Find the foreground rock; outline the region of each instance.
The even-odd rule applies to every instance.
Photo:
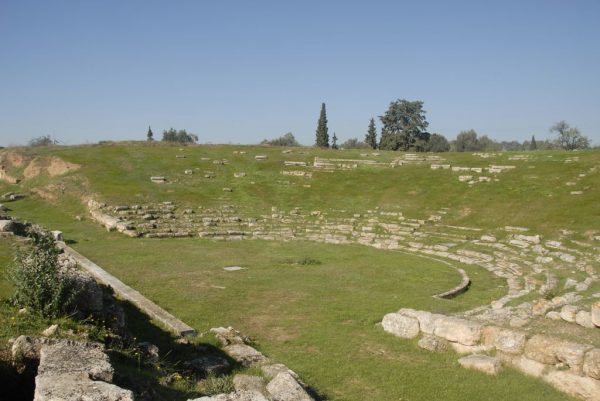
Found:
[[[112,384],[114,370],[110,363],[102,345],[94,343],[85,343],[67,340],[62,340],[47,338],[37,338],[21,336],[14,342],[12,349],[13,357],[23,360],[40,360],[35,381],[35,390],[34,401],[133,401],[133,393]]]
[[[34,401],[134,401],[133,395],[130,390],[125,390],[113,384],[100,381],[93,381],[82,374],[76,375],[69,373],[70,374],[52,375],[38,375],[36,378],[36,387]]]
[[[244,344],[233,344],[224,348],[224,351],[235,360],[245,367],[263,363],[269,360],[264,356],[264,355],[252,347]]]
[[[275,400],[280,401],[314,401],[313,399],[291,374],[286,372],[283,372],[278,374],[275,378],[268,383],[267,388],[268,392],[272,395]]]
[[[547,374],[543,379],[561,391],[575,397],[581,398],[588,401],[600,401],[600,381],[585,377],[565,371],[555,371]]]
[[[385,315],[382,322],[382,326],[384,330],[395,335],[399,337],[406,338],[413,338],[417,336],[420,331],[419,326],[419,322],[417,319],[399,314],[400,313],[392,313]]]

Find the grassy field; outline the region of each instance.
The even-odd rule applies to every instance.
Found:
[[[360,167],[354,171],[314,172],[313,178],[281,176],[282,160],[311,161],[316,157],[361,159],[365,150],[345,151],[298,149],[283,155],[280,148],[233,146],[148,146],[138,144],[36,149],[38,155],[55,155],[83,167],[75,172],[59,177],[38,176],[25,181],[20,187],[0,183],[1,191],[41,189],[51,194],[53,199],[43,200],[35,196],[8,204],[12,215],[63,231],[72,246],[198,330],[231,325],[256,339],[259,350],[291,367],[329,400],[375,400],[561,400],[569,399],[541,382],[507,369],[496,378],[458,368],[456,353],[433,354],[416,347],[416,341],[400,341],[376,326],[384,314],[406,306],[440,312],[455,312],[482,305],[507,293],[506,283],[480,268],[455,263],[466,270],[473,281],[470,291],[453,300],[437,300],[430,296],[457,285],[460,277],[445,264],[412,255],[354,245],[337,246],[306,242],[277,242],[255,241],[217,242],[196,238],[168,240],[126,238],[118,233],[108,233],[89,219],[81,200],[91,195],[113,205],[173,201],[184,207],[235,205],[246,215],[268,214],[273,206],[287,210],[300,205],[305,210],[323,210],[332,215],[342,208],[348,213],[364,213],[367,209],[400,210],[408,217],[425,218],[442,208],[449,208],[444,223],[482,228],[492,232],[506,225],[525,226],[552,239],[563,229],[574,230],[574,238],[586,241],[600,228],[600,190],[597,186],[600,162],[600,152],[530,152],[530,160],[508,160],[515,154],[503,153],[489,160],[468,154],[442,154],[448,164],[462,166],[516,165],[515,169],[499,174],[497,182],[468,184],[458,181],[459,172],[431,170],[428,164],[409,164],[397,167]],[[382,151],[376,160],[389,162],[403,154]],[[150,183],[149,176],[166,175],[170,183],[162,185]],[[223,267],[239,265],[246,269],[234,272],[223,271]],[[268,160],[260,162],[253,160],[256,154],[267,154]],[[228,159],[229,164],[213,164],[214,159]],[[233,178],[234,172],[246,172],[245,178]],[[214,172],[215,178],[203,178],[206,171]],[[184,175],[185,169],[193,169],[194,175]],[[234,192],[223,192],[222,187],[231,187]],[[578,162],[565,162],[576,155]],[[577,189],[582,195],[569,194]],[[310,259],[317,263],[301,264]]]
[[[64,230],[74,247],[168,310],[201,331],[220,325],[231,325],[256,339],[259,349],[269,356],[290,366],[329,400],[414,400],[449,399],[497,400],[510,399],[533,400],[564,400],[569,399],[536,379],[531,379],[509,369],[493,378],[459,368],[454,353],[435,354],[419,349],[414,341],[401,341],[386,333],[376,325],[384,314],[403,306],[445,312],[463,310],[489,301],[505,292],[505,283],[481,269],[459,265],[467,270],[474,282],[470,292],[453,300],[435,300],[431,295],[453,286],[460,280],[456,273],[443,264],[415,256],[357,246],[337,246],[303,242],[284,243],[260,241],[216,242],[200,239],[161,240],[124,238],[117,233],[108,233],[89,221],[78,221],[68,218],[78,210],[57,209],[37,200],[25,200],[12,204],[14,214]],[[223,267],[237,265],[247,268],[236,272],[223,271]],[[319,262],[305,265],[298,263],[308,257]]]

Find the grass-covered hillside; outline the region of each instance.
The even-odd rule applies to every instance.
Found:
[[[291,153],[282,153],[282,148],[247,146],[171,146],[134,143],[97,146],[57,147],[22,150],[25,154],[54,156],[81,166],[66,179],[62,176],[50,177],[39,175],[23,180],[23,188],[38,188],[64,197],[92,195],[113,205],[163,201],[176,201],[189,206],[219,206],[225,203],[235,204],[249,211],[270,211],[271,207],[290,208],[301,206],[306,209],[344,209],[360,213],[372,208],[399,209],[414,218],[425,218],[441,208],[449,208],[445,221],[449,224],[494,228],[507,225],[526,226],[543,234],[552,235],[565,228],[583,233],[600,226],[600,187],[600,151],[575,152],[543,151],[520,153],[508,152],[478,156],[467,153],[442,153],[440,162],[408,162],[396,168],[361,166],[355,169],[337,170],[333,173],[317,170],[311,178],[282,175],[281,170],[308,170],[302,167],[284,167],[283,161],[302,161],[312,164],[315,157],[366,160],[386,163],[405,158],[405,154],[394,152],[378,152],[378,157],[365,150],[319,150],[312,148],[291,148]],[[500,173],[454,172],[450,170],[431,170],[432,163],[463,167],[488,167],[492,165],[512,165],[516,168]],[[460,175],[489,176],[499,181],[472,185],[459,181]],[[165,176],[168,180],[165,186],[150,182],[150,176]],[[11,165],[16,177],[21,177],[24,166]],[[235,172],[246,172],[246,177],[234,179]],[[255,155],[266,155],[268,160],[256,161]],[[223,187],[232,187],[233,193],[223,193]],[[184,170],[193,170],[194,174],[186,175]],[[225,159],[227,164],[214,164]],[[51,185],[59,181],[60,188]],[[581,195],[570,194],[581,190]]]
[[[23,193],[25,198],[4,203],[12,216],[62,231],[73,247],[199,331],[230,325],[256,339],[259,350],[297,371],[303,379],[329,400],[562,400],[570,398],[539,381],[507,368],[497,378],[459,368],[454,353],[436,354],[418,348],[413,340],[398,340],[377,326],[384,314],[406,307],[446,313],[460,313],[497,302],[508,317],[526,319],[524,330],[544,331],[600,346],[599,333],[560,321],[549,327],[543,316],[526,318],[519,314],[533,303],[574,292],[566,287],[567,279],[582,284],[573,302],[586,308],[600,288],[595,278],[600,270],[600,152],[452,153],[418,155],[360,150],[329,150],[225,145],[173,146],[156,143],[120,143],[90,146],[11,149],[2,151],[1,192]],[[88,200],[97,200],[100,213],[121,219],[131,237],[107,231],[89,215]],[[460,277],[452,267],[464,269],[473,283],[467,292],[449,301],[431,297],[458,284]],[[181,232],[184,238],[153,238]],[[167,178],[163,184],[150,181],[156,175]],[[542,287],[552,279],[557,283],[550,291]],[[241,266],[243,270],[224,271],[227,266]]]

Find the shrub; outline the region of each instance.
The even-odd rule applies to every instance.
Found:
[[[260,143],[263,145],[281,146],[290,147],[297,147],[301,146],[297,141],[292,133],[290,131],[284,135],[280,137],[270,140],[265,139]]]
[[[58,259],[59,251],[55,244],[54,238],[50,234],[34,230],[29,233],[31,243],[24,248],[17,250],[13,265],[9,272],[9,277],[14,285],[15,291],[13,299],[19,306],[27,308],[47,318],[53,318],[66,315],[73,311],[75,307],[75,299],[79,291],[77,283],[73,277],[65,270],[61,270]]]
[[[321,261],[318,260],[309,256],[306,256],[296,262],[298,263],[296,264],[303,265],[316,265],[321,264]]]
[[[44,135],[46,136],[42,136],[31,139],[28,143],[28,145],[33,147],[46,146],[54,145],[58,143],[58,141],[54,139],[49,135]]]
[[[343,142],[340,146],[340,148],[345,149],[366,149],[371,147],[366,143],[356,138],[351,138]]]

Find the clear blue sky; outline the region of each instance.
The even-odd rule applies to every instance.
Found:
[[[23,143],[35,136],[53,134],[68,145],[110,139],[144,139],[149,124],[157,136],[167,127],[184,128],[198,135],[202,143],[253,143],[291,131],[304,144],[312,144],[321,102],[327,103],[330,134],[335,131],[340,139],[363,137],[370,118],[382,114],[393,99],[424,100],[431,132],[439,132],[453,139],[460,130],[471,128],[500,140],[548,138],[548,129],[555,121],[566,120],[600,144],[600,0],[478,1],[169,1],[59,1],[0,0],[0,145]]]

